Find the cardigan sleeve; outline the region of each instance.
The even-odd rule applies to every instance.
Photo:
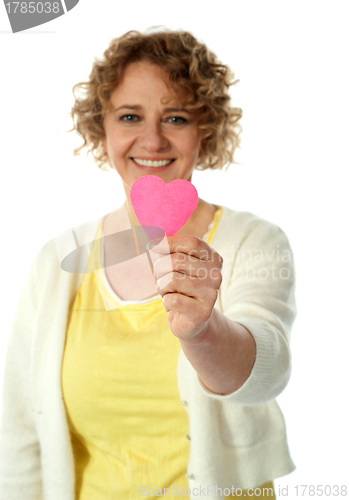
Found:
[[[33,409],[31,401],[30,380],[31,340],[39,298],[36,283],[39,271],[39,252],[32,262],[27,275],[22,285],[16,306],[7,347],[5,360],[1,409],[0,440],[0,499],[43,500],[40,452],[40,447],[33,417]]]
[[[243,385],[232,394],[222,395],[214,393],[202,385],[198,377],[197,380],[202,390],[211,397],[239,404],[249,405],[262,404],[277,397],[286,387],[290,379],[292,363],[290,345],[291,329],[297,314],[295,296],[295,278],[294,255],[287,236],[281,228],[267,220],[259,219],[252,224],[240,242],[239,247],[230,252],[228,261],[223,269],[223,279],[220,292],[221,296],[223,314],[232,320],[244,326],[254,338],[256,346],[256,357],[251,373]]]

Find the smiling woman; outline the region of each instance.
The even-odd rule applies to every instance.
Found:
[[[89,81],[76,84],[73,90],[76,100],[71,112],[75,123],[74,129],[84,140],[84,144],[75,150],[75,154],[85,147],[92,153],[99,167],[109,161],[102,146],[102,139],[105,134],[103,123],[105,114],[110,107],[111,95],[120,84],[126,69],[132,63],[147,62],[160,69],[168,91],[175,91],[186,104],[185,108],[186,112],[196,114],[198,119],[197,123],[202,133],[202,142],[197,169],[202,170],[209,168],[222,168],[234,161],[234,152],[240,143],[239,134],[241,127],[239,121],[242,115],[242,110],[230,105],[229,87],[238,82],[229,68],[218,61],[217,57],[204,44],[199,42],[189,32],[161,32],[144,35],[136,31],[131,31],[111,41],[101,60],[95,59]],[[124,102],[120,105],[132,105],[125,111],[134,110],[138,103]],[[171,106],[166,112],[183,112]]]
[[[46,243],[37,254],[21,291],[8,347],[4,378],[0,457],[0,498],[63,498],[67,500],[137,499],[143,491],[160,492],[167,490],[197,499],[198,493],[215,498],[239,496],[275,498],[273,479],[292,472],[295,467],[288,448],[285,421],[275,398],[286,388],[291,372],[290,333],[296,314],[293,254],[287,237],[280,227],[249,212],[240,212],[199,199],[195,210],[179,231],[148,251],[154,263],[150,267],[147,253],[140,254],[135,235],[141,228],[129,196],[132,185],[141,177],[154,174],[166,183],[180,179],[191,182],[194,169],[221,168],[232,162],[239,140],[241,110],[231,107],[228,93],[234,74],[188,32],[167,30],[145,34],[133,31],[113,40],[101,60],[95,60],[89,80],[73,87],[81,92],[71,111],[75,129],[85,142],[75,153],[86,147],[101,168],[107,163],[123,181],[126,201],[107,215],[86,223]],[[62,269],[62,247],[71,256],[71,273]],[[273,255],[266,268],[262,260],[253,256],[261,254]],[[291,258],[286,261],[278,258],[285,250]],[[116,248],[112,241],[116,233],[120,236]],[[249,257],[240,262],[240,253]]]

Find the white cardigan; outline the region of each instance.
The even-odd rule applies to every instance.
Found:
[[[223,207],[223,213],[211,246],[223,256],[223,279],[215,307],[229,318],[245,326],[252,334],[256,343],[256,360],[249,378],[239,390],[231,394],[223,396],[212,393],[201,386],[195,371],[181,350],[178,363],[178,381],[181,398],[189,415],[191,441],[188,476],[192,499],[200,498],[195,488],[211,485],[227,488],[250,488],[292,472],[296,468],[289,451],[284,417],[275,399],[287,385],[291,372],[290,333],[296,314],[293,253],[286,235],[278,226],[249,212],[240,212]],[[71,229],[44,244],[33,261],[20,292],[7,348],[4,373],[0,440],[0,500],[74,500],[74,461],[61,386],[61,367],[67,324],[67,313],[81,283],[88,256],[85,245],[94,239],[102,217],[75,227],[75,235]],[[77,273],[63,271],[60,264],[64,256],[76,249],[76,236],[80,246],[72,261]],[[208,498],[222,498],[212,493]]]

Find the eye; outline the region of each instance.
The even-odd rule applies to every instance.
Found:
[[[181,124],[186,123],[189,121],[184,118],[179,116],[173,116],[175,117],[171,117],[167,120],[171,123],[176,124]]]
[[[137,115],[129,114],[125,115],[124,115],[120,117],[120,120],[123,121],[131,122],[136,121],[136,120],[138,117]]]

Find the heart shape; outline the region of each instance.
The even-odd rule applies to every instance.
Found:
[[[147,175],[141,177],[134,182],[131,188],[130,195],[132,205],[139,221],[142,226],[156,226],[162,228],[167,236],[173,236],[180,230],[195,210],[198,202],[198,194],[196,189],[192,183],[183,179],[177,179],[172,181],[167,184],[160,178],[154,175]]]

